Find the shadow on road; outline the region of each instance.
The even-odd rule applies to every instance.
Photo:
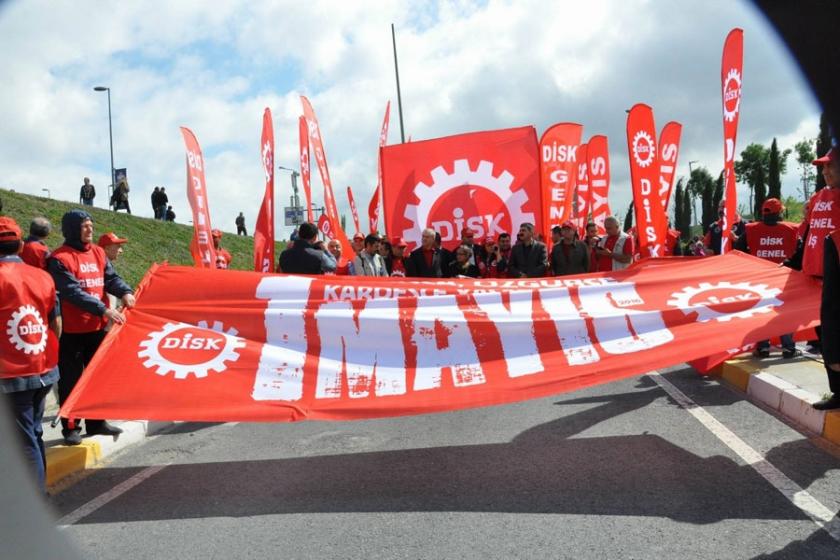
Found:
[[[272,514],[354,512],[448,512],[558,513],[588,515],[657,516],[695,524],[706,524],[728,519],[804,519],[803,515],[748,466],[742,466],[725,456],[700,457],[657,435],[644,434],[586,438],[576,435],[607,419],[648,406],[664,396],[651,380],[642,378],[636,391],[594,398],[572,399],[557,404],[603,403],[531,428],[507,443],[396,450],[298,458],[171,465],[137,487],[79,522],[85,524],[212,517],[241,517]],[[130,476],[138,469],[107,469],[115,480]]]

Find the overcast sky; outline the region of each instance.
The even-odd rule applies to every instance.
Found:
[[[47,187],[55,198],[77,200],[82,178],[88,175],[99,189],[97,206],[104,206],[109,175],[107,95],[92,91],[95,85],[111,86],[115,167],[127,167],[135,214],[151,215],[149,196],[154,186],[165,185],[180,222],[191,219],[185,195],[184,145],[178,128],[182,124],[193,129],[204,151],[213,225],[230,232],[237,212],[243,211],[252,230],[263,192],[259,145],[263,108],[273,110],[278,164],[297,168],[299,95],[308,95],[318,115],[340,211],[349,214],[345,186],[352,185],[364,221],[367,203],[375,186],[378,136],[386,101],[393,100],[389,143],[400,142],[389,24],[396,23],[406,134],[414,139],[533,124],[539,135],[554,122],[571,121],[584,124],[584,139],[597,133],[609,136],[612,165],[611,203],[615,211],[624,213],[630,200],[624,111],[638,101],[653,106],[658,129],[670,119],[684,124],[678,176],[688,175],[688,161],[696,160],[716,175],[723,166],[719,64],[724,37],[733,26],[745,29],[744,82],[737,150],[778,137],[782,149],[816,134],[820,108],[791,57],[760,14],[748,2],[636,0],[442,2],[356,1],[263,2],[254,0],[107,2],[18,0],[0,3],[0,55],[5,81],[0,93],[0,187],[38,195]],[[287,205],[290,192],[288,173],[277,172],[277,206]],[[799,184],[793,158],[783,182],[784,194],[794,194]],[[323,200],[321,181],[312,173],[315,204]],[[278,212],[280,237],[289,235]]]

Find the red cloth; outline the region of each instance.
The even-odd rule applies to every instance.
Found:
[[[68,272],[78,279],[82,289],[94,297],[100,299],[107,308],[109,304],[107,295],[104,289],[104,276],[106,265],[106,256],[103,249],[97,245],[91,245],[89,251],[80,251],[69,246],[63,245],[53,252],[52,257],[61,262]],[[62,327],[64,332],[73,333],[86,333],[99,331],[105,327],[107,320],[103,317],[86,312],[69,302],[62,301]]]
[[[394,258],[392,261],[392,276],[406,276],[406,270],[403,258]]]
[[[0,378],[20,377],[45,373],[56,366],[58,355],[58,344],[57,337],[49,328],[49,317],[54,308],[56,295],[55,286],[51,276],[43,270],[13,262],[0,262],[0,293],[4,295],[0,300],[0,324],[4,328],[0,340]]]
[[[808,232],[805,242],[802,263],[802,272],[811,276],[822,277],[823,273],[823,254],[825,238],[840,226],[840,188],[825,187],[813,195],[808,203],[809,211],[805,220],[808,224]]]
[[[797,225],[785,222],[780,222],[774,225],[768,225],[762,222],[755,222],[746,225],[747,245],[750,253],[755,256],[776,263],[782,263],[796,251],[797,239]]]
[[[349,275],[349,267],[350,261],[342,257],[337,261],[337,266],[335,271],[335,275],[345,276]]]
[[[425,260],[428,267],[432,267],[433,260],[434,254],[434,249],[423,249],[423,255]]]
[[[678,245],[681,233],[680,231],[673,229],[669,229],[666,236],[665,250],[664,255],[667,256],[673,256]]]
[[[46,269],[46,260],[50,252],[48,247],[43,243],[36,241],[30,241],[25,243],[22,251],[20,257],[25,263],[40,269]]]
[[[601,272],[612,271],[614,260],[611,256],[597,256],[597,270]],[[620,254],[627,255],[633,255],[634,251],[633,236],[628,236],[624,243],[622,250]],[[620,236],[616,235],[614,236],[608,236],[604,244],[604,247],[612,252]]]

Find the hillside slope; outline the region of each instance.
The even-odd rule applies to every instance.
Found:
[[[92,215],[94,223],[94,241],[103,233],[113,231],[121,237],[126,237],[129,241],[124,247],[124,253],[115,264],[117,271],[131,286],[136,286],[152,263],[167,261],[171,264],[192,265],[193,261],[188,248],[193,234],[193,227],[174,223],[156,221],[152,219],[128,215],[123,211],[116,213],[105,208],[83,208]],[[0,198],[4,204],[2,214],[13,217],[27,236],[30,220],[36,216],[45,216],[53,225],[53,231],[46,243],[52,248],[56,248],[64,241],[61,232],[61,217],[67,211],[74,208],[82,208],[79,204],[33,196],[0,189]],[[225,231],[221,244],[233,255],[232,269],[253,270],[253,237],[243,237]],[[276,247],[277,257],[285,244],[278,243]]]

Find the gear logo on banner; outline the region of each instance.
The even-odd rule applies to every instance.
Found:
[[[45,350],[48,337],[47,328],[38,310],[33,305],[23,305],[13,312],[8,322],[6,333],[9,337],[10,342],[14,345],[16,349],[27,354],[40,354]]]
[[[638,131],[633,139],[633,156],[638,165],[643,168],[647,167],[653,162],[655,155],[654,143],[650,135],[644,131]]]
[[[494,177],[492,162],[481,160],[473,171],[467,159],[454,160],[452,173],[448,173],[442,165],[431,170],[432,185],[418,182],[412,192],[420,202],[406,206],[404,216],[414,225],[402,231],[402,237],[410,244],[420,245],[422,229],[429,227],[440,233],[442,242],[458,239],[464,227],[473,229],[477,238],[491,236],[495,237],[502,233],[512,231],[523,223],[535,223],[535,214],[524,209],[530,199],[524,188],[514,192],[511,187],[515,177],[505,169]]]
[[[210,371],[219,373],[227,369],[229,363],[237,361],[239,357],[237,350],[245,346],[245,341],[237,336],[238,332],[235,328],[225,329],[221,322],[215,321],[211,326],[205,321],[201,321],[194,325],[183,323],[168,323],[160,330],[149,334],[148,338],[138,345],[143,349],[138,352],[138,357],[146,359],[142,364],[162,376],[172,373],[176,379],[185,379],[192,375],[198,378],[206,377]]]
[[[729,321],[734,318],[746,319],[758,314],[770,313],[774,308],[782,306],[783,302],[776,297],[781,293],[780,289],[770,288],[765,284],[758,284],[754,285],[744,282],[733,283],[724,281],[713,284],[706,282],[684,288],[682,291],[672,293],[667,305],[680,309],[686,315],[693,312],[698,314],[697,321],[702,323],[713,320],[721,322]]]
[[[737,117],[739,109],[741,97],[741,76],[737,69],[733,68],[728,71],[723,91],[723,107],[724,117],[726,121],[731,122]]]

